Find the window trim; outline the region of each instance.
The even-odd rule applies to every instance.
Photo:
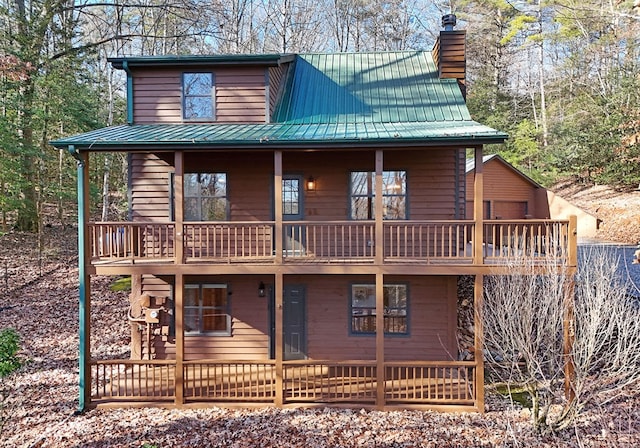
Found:
[[[353,297],[354,287],[359,286],[369,287],[375,289],[375,283],[357,282],[352,282],[349,287],[348,319],[349,325],[349,336],[365,337],[376,336],[376,331],[369,332],[355,331],[353,328]],[[384,332],[384,337],[410,337],[411,333],[410,323],[411,319],[410,302],[410,286],[408,283],[400,282],[391,282],[389,283],[384,283],[382,287],[404,286],[406,291],[406,305],[405,310],[406,328],[406,332]]]
[[[199,289],[199,302],[197,306],[188,306],[183,303],[183,316],[186,315],[186,309],[198,309],[198,316],[201,327],[194,331],[190,331],[184,330],[184,336],[215,336],[232,337],[232,331],[231,300],[230,286],[229,283],[213,283],[205,282],[203,283],[186,283],[184,286],[184,292],[188,289]],[[226,313],[219,313],[222,314],[226,314],[226,325],[227,329],[223,331],[203,331],[202,326],[202,313],[204,309],[221,309],[224,307],[204,307],[202,304],[202,290],[207,287],[212,288],[219,288],[224,287],[227,293],[225,309]]]
[[[208,71],[190,71],[188,72],[183,72],[181,76],[181,92],[182,120],[186,122],[209,122],[216,121],[216,94],[215,73]],[[206,74],[210,75],[211,81],[211,90],[210,95],[187,95],[185,90],[185,75]],[[211,105],[212,115],[209,117],[202,117],[190,118],[186,117],[187,107],[186,108],[187,98],[207,98],[208,96],[211,101]]]
[[[350,170],[349,172],[348,189],[348,208],[349,220],[358,221],[375,220],[375,171],[359,170]],[[391,218],[383,216],[384,220],[402,221],[409,220],[409,202],[408,179],[408,171],[405,169],[392,169],[388,170],[384,170],[382,174],[397,172],[404,172],[404,194],[392,194],[383,192],[382,197],[384,206],[384,199],[387,198],[400,197],[404,198],[404,218]],[[364,194],[354,194],[353,185],[353,173],[364,173],[372,176],[372,190],[367,192]],[[372,217],[364,219],[354,218],[353,198],[364,198],[368,200],[372,213]]]

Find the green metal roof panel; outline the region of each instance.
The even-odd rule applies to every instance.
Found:
[[[423,51],[403,51],[397,52],[319,54],[297,55],[295,62],[295,69],[273,117],[273,121],[300,124],[341,123],[376,123],[466,121],[471,119],[456,79],[440,79],[431,54]]]
[[[57,147],[66,147],[73,144],[78,149],[101,149],[124,150],[142,146],[159,148],[173,146],[223,147],[242,146],[260,147],[270,145],[308,145],[321,144],[325,145],[358,144],[374,146],[379,143],[412,144],[447,143],[476,144],[499,143],[506,139],[507,135],[473,121],[421,123],[417,122],[389,123],[337,123],[303,124],[280,123],[274,124],[168,124],[146,125],[122,125],[105,128],[50,142]]]

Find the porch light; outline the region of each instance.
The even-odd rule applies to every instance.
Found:
[[[309,176],[306,182],[306,187],[307,191],[315,191],[316,187],[316,180],[312,177],[314,176]]]
[[[258,292],[258,297],[265,297],[265,285],[262,281],[259,283]]]

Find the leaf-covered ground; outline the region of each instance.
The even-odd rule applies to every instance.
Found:
[[[0,438],[1,446],[12,447],[178,447],[512,447],[520,446],[573,447],[640,447],[640,391],[632,392],[604,408],[587,410],[576,429],[551,437],[541,438],[530,429],[528,412],[496,396],[487,396],[487,411],[484,415],[472,413],[450,414],[416,411],[384,412],[355,409],[229,409],[213,408],[180,410],[155,408],[95,410],[76,416],[78,390],[77,275],[74,240],[75,229],[47,228],[44,257],[39,257],[33,236],[11,233],[0,236],[0,280],[4,286],[0,295],[0,328],[14,327],[22,337],[22,356],[29,363],[11,379],[12,387],[8,405],[9,419]],[[92,282],[94,316],[93,323],[93,353],[97,356],[125,357],[127,352],[126,293],[110,292],[109,285],[113,279],[99,278]]]

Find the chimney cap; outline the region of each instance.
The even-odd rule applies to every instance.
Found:
[[[457,19],[455,14],[447,14],[442,16],[441,22],[443,27],[444,27],[445,31],[453,31],[453,29],[457,22]]]

